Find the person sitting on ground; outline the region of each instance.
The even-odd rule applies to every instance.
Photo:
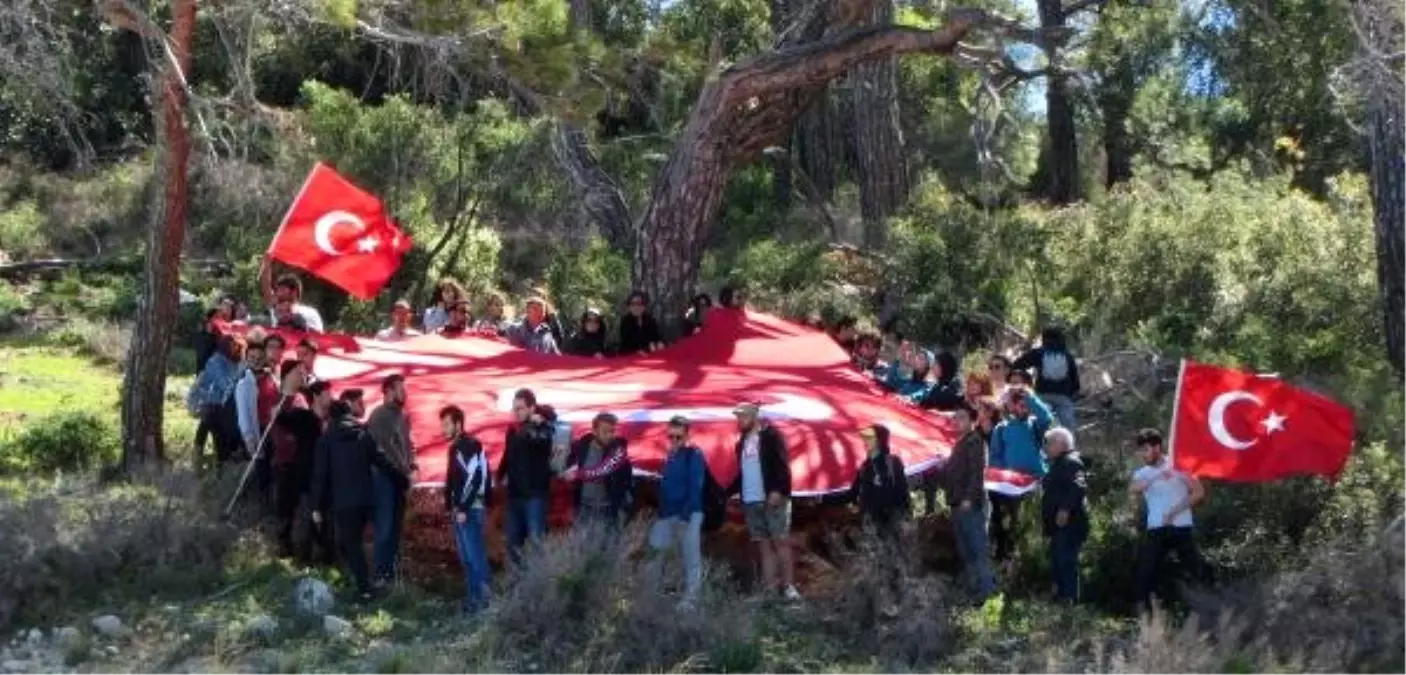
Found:
[[[365,528],[371,521],[374,498],[371,475],[372,467],[376,466],[388,471],[392,469],[378,450],[372,436],[358,420],[364,412],[360,390],[347,390],[330,407],[330,421],[316,448],[311,494],[314,506],[313,521],[321,526],[329,517],[333,520],[341,558],[353,582],[358,599],[364,601],[372,599],[372,588],[363,540]],[[330,509],[330,513],[324,511],[324,502]]]
[[[600,413],[593,419],[591,432],[583,436],[572,445],[561,478],[574,483],[574,498],[577,524],[602,523],[612,529],[617,528],[628,515],[633,503],[633,471],[625,439],[616,435],[618,419],[611,413]]]
[[[890,430],[880,423],[860,430],[860,435],[866,446],[867,454],[850,489],[850,498],[856,501],[865,523],[873,528],[879,537],[892,543],[898,541],[899,525],[910,517],[912,508],[905,467],[901,459],[891,453],[889,444]]]
[[[1041,481],[1041,512],[1045,535],[1049,540],[1050,568],[1055,581],[1057,600],[1075,604],[1080,600],[1079,555],[1089,530],[1086,495],[1087,482],[1084,464],[1075,449],[1074,437],[1068,428],[1056,427],[1044,432],[1044,451],[1050,462],[1050,468]]]
[[[1023,371],[1033,368],[1036,374],[1034,390],[1051,408],[1060,425],[1072,430],[1077,429],[1074,403],[1078,399],[1080,392],[1079,374],[1076,359],[1068,349],[1063,331],[1052,326],[1042,331],[1040,345],[1027,351],[1012,364],[1016,370]]]
[[[448,405],[439,412],[442,433],[450,445],[444,493],[446,510],[451,516],[451,523],[461,564],[465,573],[466,596],[462,606],[462,613],[471,615],[485,608],[488,602],[491,574],[483,535],[492,496],[492,473],[481,443],[464,429],[465,414],[458,406]]]
[[[883,340],[879,334],[874,332],[867,332],[858,336],[856,340],[856,347],[852,355],[852,364],[854,368],[881,383],[886,380],[888,372],[888,365],[883,362],[880,357]]]
[[[780,432],[761,418],[759,404],[749,402],[738,405],[734,411],[740,434],[736,447],[739,472],[727,493],[740,495],[745,518],[752,540],[759,550],[763,572],[762,587],[767,593],[783,588],[783,596],[789,600],[799,599],[800,595],[794,584],[794,563],[790,542],[791,502],[791,475],[788,452]]]
[[[470,333],[471,318],[468,301],[460,300],[449,306],[447,322],[435,329],[438,335],[448,338],[456,338]]]
[[[485,303],[483,316],[474,325],[475,332],[502,336],[510,324],[506,315],[507,307],[506,300],[502,294],[494,292],[489,294]]]
[[[627,300],[627,314],[619,320],[619,332],[618,347],[620,355],[646,354],[662,348],[663,343],[657,323],[648,310],[649,299],[647,295],[639,290],[630,294]]]
[[[916,348],[905,340],[899,347],[898,356],[889,367],[883,384],[906,403],[915,405],[925,397],[931,386],[927,379],[935,356],[928,350]]]
[[[263,296],[266,303],[273,311],[271,313],[277,327],[291,325],[289,314],[301,317],[304,326],[302,330],[317,332],[323,332],[324,328],[323,320],[318,310],[301,302],[303,294],[303,285],[297,276],[290,274],[283,275],[275,282],[272,275],[272,260],[265,258],[260,270],[260,279]],[[281,321],[278,311],[281,307],[285,313]]]
[[[608,331],[601,312],[595,308],[588,308],[583,313],[580,319],[580,324],[576,332],[571,336],[566,353],[577,356],[597,358],[603,358],[608,355],[606,339]]]
[[[946,500],[952,513],[958,554],[963,566],[962,575],[965,585],[975,594],[979,604],[995,591],[995,582],[990,563],[987,527],[987,497],[984,485],[987,462],[987,443],[974,418],[978,413],[964,403],[954,411],[954,419],[961,434],[943,471]]]
[[[701,450],[689,442],[689,419],[676,415],[669,421],[668,432],[669,449],[661,473],[657,518],[650,530],[649,543],[653,551],[665,551],[677,544],[683,568],[684,592],[678,607],[685,610],[693,607],[701,586],[702,576],[701,536],[704,517],[704,498],[705,474],[709,469]]]
[[[446,276],[436,284],[434,296],[430,305],[425,309],[422,319],[422,327],[426,333],[434,333],[449,322],[451,309],[458,303],[469,301],[468,294],[456,280]]]
[[[853,354],[858,346],[859,332],[857,326],[857,319],[851,315],[844,315],[836,322],[831,333],[832,338],[848,353]]]
[[[243,374],[245,343],[240,336],[226,335],[219,339],[216,350],[189,391],[186,402],[189,412],[198,418],[200,427],[205,427],[209,438],[213,439],[217,461],[221,464],[232,459],[240,444],[234,401],[234,391],[237,383]],[[198,467],[204,452],[204,447],[197,432],[197,444],[195,448],[195,460]]]
[[[547,306],[544,299],[535,296],[527,300],[524,320],[508,329],[506,336],[511,344],[531,352],[543,354],[560,354],[559,348],[547,319]]]
[[[950,411],[958,409],[964,402],[962,383],[959,376],[957,359],[950,352],[942,351],[937,354],[934,382],[919,403],[921,407],[941,411]]]
[[[1163,450],[1162,433],[1156,429],[1142,429],[1133,440],[1141,452],[1144,465],[1133,474],[1129,489],[1131,494],[1142,497],[1146,519],[1146,527],[1139,550],[1137,569],[1137,597],[1147,611],[1153,610],[1153,599],[1169,553],[1174,553],[1190,582],[1203,581],[1204,564],[1194,538],[1192,508],[1204,499],[1204,488],[1196,478],[1172,467]]]
[[[993,428],[988,450],[988,464],[993,467],[1018,472],[1037,478],[1045,476],[1047,466],[1040,450],[1040,444],[1050,426],[1052,417],[1048,409],[1038,396],[1018,385],[1008,387],[1004,396],[1004,418]],[[1018,538],[1019,512],[1024,497],[992,493],[991,498],[992,513],[990,526],[996,560],[1006,564],[1013,558],[1015,542]]]
[[[698,293],[692,300],[688,309],[683,318],[683,336],[689,336],[693,335],[701,330],[707,315],[713,309],[713,299],[706,293]]]
[[[420,336],[420,332],[411,327],[412,308],[408,300],[400,299],[394,303],[391,314],[391,325],[376,334],[376,339],[383,341],[399,341]]]

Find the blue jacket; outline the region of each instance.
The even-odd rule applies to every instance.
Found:
[[[198,412],[202,407],[224,405],[233,394],[236,384],[243,374],[245,364],[235,363],[222,354],[217,352],[207,362],[188,394],[187,405],[190,410]]]
[[[663,466],[659,491],[659,501],[658,516],[662,518],[687,518],[694,513],[703,513],[704,472],[707,470],[706,461],[698,447],[689,446],[677,451],[670,453]]]
[[[1041,450],[1044,433],[1050,428],[1052,416],[1048,405],[1034,393],[1028,393],[1026,398],[1031,414],[1026,418],[1007,417],[993,429],[989,445],[989,466],[1016,471],[1042,478],[1046,472],[1046,462]]]
[[[900,371],[900,364],[899,360],[894,360],[888,368],[883,384],[887,388],[895,392],[898,396],[907,399],[911,402],[916,403],[924,399],[930,390],[932,385],[926,381],[926,372],[920,380],[910,377],[904,378]],[[931,354],[929,354],[929,363],[933,362]]]

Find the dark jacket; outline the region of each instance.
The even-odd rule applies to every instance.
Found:
[[[1020,356],[1013,364],[1014,369],[1027,370],[1033,368],[1037,371],[1033,390],[1038,394],[1050,394],[1066,396],[1072,399],[1077,397],[1081,388],[1076,358],[1063,345],[1045,346],[1029,350]],[[1067,365],[1063,379],[1052,379],[1045,371],[1044,365],[1047,355],[1054,357],[1063,356]]]
[[[207,362],[217,349],[218,335],[212,331],[207,323],[196,332],[193,338],[193,348],[195,352],[196,364],[196,374],[199,375],[204,369]]]
[[[579,467],[573,487],[573,505],[579,509],[581,502],[582,486],[587,481],[599,481],[604,483],[611,507],[618,512],[630,506],[633,471],[629,457],[625,438],[615,437],[603,450],[600,464],[590,469],[581,468],[581,463],[586,456],[591,444],[595,442],[596,437],[594,433],[587,433],[572,444],[565,468]]]
[[[963,501],[970,500],[974,508],[982,507],[985,501],[984,476],[987,463],[987,448],[981,432],[973,430],[962,437],[955,446],[944,470],[944,490],[948,505],[955,508]]]
[[[621,355],[635,354],[647,350],[651,343],[660,343],[662,340],[659,328],[653,316],[648,314],[638,318],[628,313],[620,319],[619,332],[618,350]]]
[[[961,380],[958,376],[958,366],[955,357],[946,352],[940,352],[936,358],[936,381],[918,403],[923,408],[945,411],[954,410],[964,402],[963,386]]]
[[[445,507],[447,511],[465,510],[482,496],[484,509],[491,507],[492,483],[492,473],[478,439],[468,435],[462,434],[450,442],[445,487]],[[476,455],[483,458],[482,471],[475,471],[473,476],[467,475],[465,469]]]
[[[310,492],[315,463],[317,445],[323,433],[323,422],[313,410],[301,407],[293,407],[284,410],[274,419],[275,433],[283,432],[289,435],[295,447],[292,465],[301,492]]]
[[[868,458],[862,464],[851,490],[851,497],[857,501],[862,514],[876,524],[884,525],[907,518],[911,513],[911,500],[904,466],[901,460],[889,452],[885,438],[878,454]]]
[[[378,450],[375,442],[362,424],[352,417],[345,416],[333,420],[317,442],[311,491],[312,503],[321,508],[324,504],[335,510],[373,506],[373,497],[371,473],[373,465],[388,472],[392,469]]]
[[[552,472],[550,464],[552,446],[553,426],[548,423],[515,424],[508,429],[506,436],[505,451],[496,475],[498,481],[507,480],[508,499],[544,498],[548,496]]]
[[[784,441],[779,431],[769,424],[761,423],[758,428],[760,457],[763,478],[764,492],[768,495],[776,491],[789,498],[791,494],[791,474],[789,464],[789,454]],[[741,460],[744,447],[745,434],[737,440],[735,451],[739,466],[738,474],[728,490],[728,494],[740,494],[742,486]]]
[[[601,329],[594,333],[589,333],[579,330],[572,335],[567,345],[566,354],[585,357],[593,357],[599,354],[608,355],[606,340],[607,333],[603,324]]]
[[[1062,510],[1069,512],[1069,519],[1066,527],[1074,528],[1077,532],[1087,532],[1088,525],[1086,495],[1087,483],[1085,467],[1077,452],[1069,452],[1059,458],[1052,461],[1041,483],[1042,495],[1042,516],[1044,531],[1047,536],[1052,536],[1057,528],[1056,513]]]

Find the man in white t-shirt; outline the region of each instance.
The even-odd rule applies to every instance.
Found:
[[[1204,498],[1204,489],[1198,480],[1173,468],[1164,453],[1161,431],[1149,428],[1141,430],[1135,437],[1135,442],[1142,453],[1145,465],[1133,474],[1129,492],[1143,498],[1146,515],[1146,530],[1139,554],[1137,571],[1138,599],[1149,609],[1169,553],[1175,552],[1184,573],[1193,581],[1201,580],[1202,561],[1194,541],[1192,507]]]
[[[391,315],[391,325],[376,334],[376,339],[383,341],[399,341],[421,336],[420,332],[410,327],[410,323],[412,315],[412,308],[408,300],[400,299],[394,304]]]
[[[260,270],[260,279],[261,289],[275,326],[282,327],[290,327],[313,332],[324,332],[324,325],[320,312],[313,307],[301,303],[303,292],[302,284],[296,275],[288,274],[282,275],[274,282],[271,262],[266,257]],[[298,321],[293,321],[293,317],[298,317]]]

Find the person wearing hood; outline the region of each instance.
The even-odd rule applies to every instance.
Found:
[[[896,540],[900,523],[907,520],[911,514],[911,500],[904,465],[901,459],[891,453],[889,444],[890,430],[880,423],[860,430],[860,436],[866,445],[867,456],[861,466],[850,491],[851,498],[855,500],[864,519],[883,539]]]
[[[612,529],[619,526],[632,505],[633,497],[632,491],[633,475],[625,439],[616,435],[618,419],[611,413],[600,413],[593,419],[591,431],[576,441],[571,448],[561,478],[574,484],[574,504],[578,523],[603,523]]]
[[[588,357],[600,359],[608,356],[606,338],[608,331],[602,313],[597,308],[589,308],[581,315],[579,328],[571,337],[568,343],[566,353],[577,356]]]
[[[648,309],[649,298],[645,293],[637,291],[630,294],[627,300],[627,314],[619,321],[619,334],[618,347],[621,355],[629,355],[652,352],[664,347],[658,324]]]
[[[958,554],[963,564],[963,578],[967,586],[976,593],[979,602],[984,601],[996,588],[990,565],[987,531],[987,502],[984,480],[987,461],[987,443],[974,420],[977,411],[964,404],[954,411],[954,419],[962,435],[955,446],[944,470],[946,499],[952,513]]]
[[[1080,587],[1078,566],[1080,552],[1089,530],[1087,502],[1087,480],[1084,464],[1075,449],[1074,435],[1067,428],[1057,427],[1044,432],[1044,450],[1050,461],[1050,468],[1041,481],[1041,510],[1044,533],[1049,541],[1050,568],[1055,581],[1057,599],[1069,603],[1078,603],[1080,595]]]
[[[992,429],[988,452],[988,464],[993,467],[1019,472],[1037,478],[1044,477],[1047,465],[1039,447],[1053,419],[1050,410],[1038,396],[1023,387],[1011,385],[1003,393],[1005,417]],[[991,536],[994,542],[996,561],[1008,562],[1013,555],[1019,521],[1019,509],[1024,500],[1020,497],[992,493]]]
[[[931,351],[916,348],[910,343],[905,341],[900,345],[898,357],[890,366],[883,384],[905,402],[916,405],[925,398],[931,386],[927,379],[935,358]],[[903,375],[903,366],[907,367],[908,375]]]
[[[959,368],[957,360],[951,353],[944,351],[937,354],[935,367],[934,382],[919,403],[922,408],[942,411],[950,411],[959,409],[964,401],[962,381],[959,376]]]
[[[348,390],[330,406],[330,420],[316,447],[311,494],[314,522],[321,525],[330,517],[333,521],[341,556],[354,583],[360,600],[370,600],[372,587],[363,541],[365,528],[371,520],[374,503],[372,468],[389,472],[395,470],[378,450],[376,441],[358,419],[364,411],[359,390]],[[330,514],[323,511],[330,507]]]
[[[1034,389],[1049,406],[1060,425],[1072,430],[1077,430],[1074,402],[1079,397],[1081,388],[1076,359],[1068,349],[1063,331],[1058,328],[1050,327],[1042,330],[1040,346],[1029,350],[1016,359],[1013,366],[1016,371],[1027,371],[1033,368],[1036,373]]]

